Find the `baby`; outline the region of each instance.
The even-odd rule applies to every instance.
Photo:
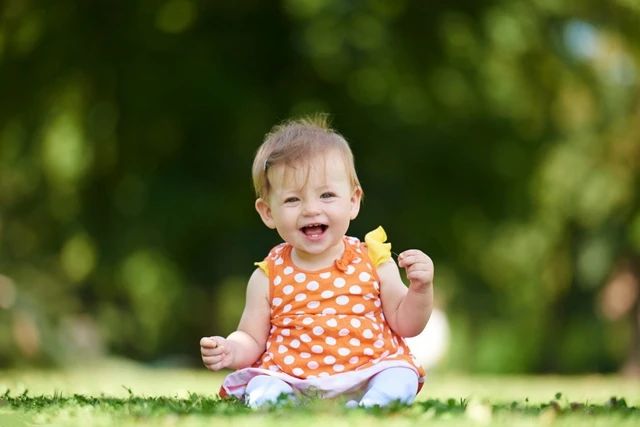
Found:
[[[255,157],[252,170],[257,197],[255,208],[266,226],[277,231],[284,242],[274,247],[257,267],[248,281],[245,306],[237,329],[227,337],[214,336],[202,338],[200,342],[203,363],[209,370],[236,369],[224,379],[220,396],[236,396],[253,408],[273,403],[284,395],[294,398],[299,395],[330,397],[343,396],[349,406],[384,406],[394,402],[411,404],[422,385],[425,373],[412,356],[402,337],[417,336],[424,328],[432,312],[434,267],[431,259],[420,250],[412,249],[399,253],[397,265],[391,257],[390,245],[381,227],[367,234],[364,243],[346,235],[350,222],[358,215],[363,192],[356,174],[352,152],[344,137],[328,127],[325,116],[317,116],[287,122],[274,128],[266,137]],[[402,281],[398,266],[404,268],[410,283],[408,287]]]

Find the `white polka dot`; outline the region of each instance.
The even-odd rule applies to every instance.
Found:
[[[283,271],[285,275],[288,275],[292,273],[293,272],[293,268],[291,266],[287,266]]]
[[[367,272],[361,272],[358,277],[360,281],[365,282],[369,281],[371,277],[371,275]]]
[[[291,332],[289,329],[284,329],[281,331],[281,335],[286,336],[290,336]]]
[[[285,313],[289,312],[292,308],[291,304],[288,304],[283,307],[282,312]]]
[[[362,260],[362,259],[358,257],[354,257],[356,258],[352,259],[352,263],[357,264],[361,262]]]
[[[338,288],[342,288],[346,283],[345,279],[341,277],[337,277],[333,282],[333,285]]]
[[[301,352],[300,355],[301,358],[306,359],[311,358],[311,354],[307,352]]]
[[[352,307],[352,311],[355,313],[361,313],[365,311],[365,308],[363,304],[357,304]]]
[[[283,287],[282,291],[285,295],[289,295],[294,291],[294,287],[291,285],[287,285]]]
[[[331,337],[327,337],[325,340],[325,342],[329,345],[335,345],[337,342],[335,338]]]
[[[324,333],[324,329],[322,327],[318,326],[317,326],[312,329],[313,334],[314,334],[318,336],[322,335]]]
[[[345,273],[348,275],[350,275],[354,273],[356,269],[355,268],[353,265],[348,265],[345,271]]]
[[[369,348],[365,348],[363,351],[364,354],[370,356],[374,354],[374,353],[373,349]]]
[[[345,347],[342,347],[338,349],[338,354],[341,356],[346,356],[350,354],[351,352],[351,350]]]
[[[381,302],[380,300],[376,300],[375,299],[374,304],[376,307],[380,307],[381,306]]]
[[[283,354],[281,353],[285,353],[289,350],[288,349],[286,346],[282,345],[281,344],[278,348],[278,353]]]
[[[359,357],[355,356],[351,358],[350,357],[349,362],[351,364],[357,364],[359,361]]]
[[[379,289],[379,283],[378,281],[374,281],[373,284],[375,290],[378,291]]]
[[[273,298],[272,302],[275,307],[277,307],[281,305],[283,301],[281,298],[276,297],[274,298]]]
[[[307,366],[311,369],[317,369],[319,366],[318,362],[315,361],[311,361],[307,363]]]
[[[321,297],[326,299],[331,298],[334,294],[334,292],[329,290],[326,290],[321,293]]]
[[[311,349],[312,352],[318,354],[323,352],[324,350],[322,346],[318,345],[313,345]]]
[[[330,356],[327,356],[323,359],[324,363],[329,364],[334,364],[336,362],[336,358],[332,356],[328,355]]]
[[[306,294],[302,293],[300,293],[295,296],[295,300],[299,302],[303,301],[307,298]]]
[[[371,300],[375,298],[375,296],[373,294],[369,293],[363,296],[365,297],[362,297],[366,300]]]
[[[282,322],[285,326],[291,323],[292,321],[292,319],[287,317],[288,318],[284,318]]]
[[[345,368],[344,366],[339,364],[335,364],[332,369],[336,372],[341,372],[345,370]]]
[[[363,332],[363,337],[368,339],[372,339],[374,335],[372,331],[369,329],[365,329]]]
[[[378,341],[375,341],[373,345],[375,346],[373,347],[380,348],[384,347],[384,341],[380,340],[376,340]]]
[[[339,336],[346,336],[350,334],[350,333],[349,329],[343,328],[338,333]]]
[[[342,295],[336,298],[336,304],[341,305],[345,305],[349,303],[349,299],[347,296],[343,295]]]
[[[279,370],[278,366],[273,365],[268,367],[269,370],[272,371],[278,372],[280,369]]]
[[[349,342],[352,346],[356,346],[356,347],[361,345],[360,340],[356,338],[351,338],[349,341]]]
[[[320,306],[320,302],[318,301],[309,301],[311,302],[307,303],[307,307],[310,309],[316,309]]]
[[[282,257],[278,257],[275,261],[274,264],[277,265],[282,265],[284,261]]]
[[[355,318],[354,318],[350,320],[350,324],[355,328],[359,328],[361,325],[361,321],[359,319]]]
[[[292,371],[293,374],[299,377],[303,375],[304,374],[304,370],[300,368],[294,368]]]
[[[294,277],[294,279],[297,283],[301,283],[305,281],[306,279],[306,275],[303,273],[297,273]]]
[[[303,319],[302,322],[304,325],[308,325],[312,324],[314,320],[310,317],[307,317]]]
[[[276,286],[280,284],[282,280],[281,275],[280,277],[279,275],[275,277],[273,282],[275,286]]]
[[[323,309],[322,314],[325,315],[332,315],[336,314],[336,310],[335,309],[331,307],[326,307],[328,308]]]
[[[336,327],[338,324],[337,320],[332,318],[326,321],[327,326],[332,327]]]
[[[306,343],[308,343],[312,341],[312,339],[309,335],[305,334],[301,334],[300,336],[300,340]]]
[[[322,272],[324,273],[320,273],[319,277],[323,279],[327,279],[331,276],[331,272]]]
[[[277,334],[275,342],[280,343],[284,341],[284,340],[283,336],[279,335],[278,336]]]
[[[291,341],[289,345],[291,345],[289,346],[296,349],[299,348],[301,344],[299,340],[295,339]]]
[[[349,288],[349,292],[352,294],[360,294],[362,293],[362,289],[360,286],[354,285]]]
[[[314,291],[318,289],[319,287],[319,283],[316,281],[311,281],[307,283],[306,288],[311,291]]]
[[[290,365],[294,363],[295,361],[295,357],[291,355],[287,355],[283,360],[285,364]]]

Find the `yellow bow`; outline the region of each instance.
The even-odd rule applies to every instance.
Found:
[[[365,242],[367,246],[369,255],[374,266],[378,266],[383,263],[391,259],[391,243],[384,243],[387,239],[387,235],[381,225],[374,230],[365,235]]]

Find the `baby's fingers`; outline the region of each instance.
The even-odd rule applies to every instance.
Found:
[[[226,353],[224,347],[209,348],[201,347],[201,353],[202,357],[220,356]]]
[[[219,370],[228,366],[230,361],[229,351],[225,349],[221,349],[221,353],[216,355],[210,356],[202,356],[203,363],[207,368],[213,371]]]
[[[225,353],[225,348],[226,340],[221,337],[205,337],[200,340],[200,348],[202,357],[218,356]]]
[[[412,282],[415,281],[419,281],[424,282],[429,281],[432,276],[431,272],[429,270],[413,269],[412,270],[407,272],[407,279]]]
[[[214,348],[218,347],[221,343],[220,341],[219,343],[218,337],[202,337],[200,341],[200,346],[204,348]]]
[[[222,355],[210,356],[203,356],[202,359],[204,365],[208,367],[218,364],[224,360],[225,356],[224,354],[220,354]]]
[[[406,268],[415,264],[424,263],[428,264],[432,262],[429,257],[421,251],[417,250],[408,250],[401,253],[398,258],[398,266]]]

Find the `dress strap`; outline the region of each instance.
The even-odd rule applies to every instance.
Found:
[[[337,269],[341,271],[346,271],[348,267],[356,256],[355,250],[354,250],[353,246],[347,237],[344,237],[343,240],[344,246],[344,250],[342,255],[340,258],[335,260],[334,264]]]

